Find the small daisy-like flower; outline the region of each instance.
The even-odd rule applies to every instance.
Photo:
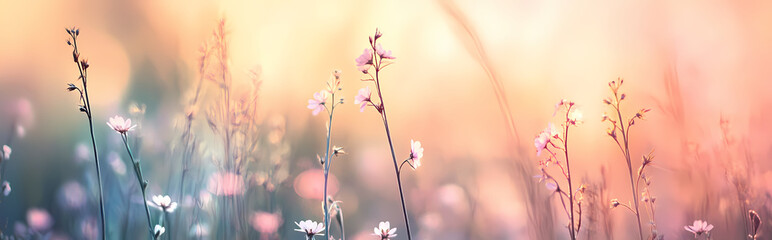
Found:
[[[308,108],[313,110],[312,114],[315,116],[320,112],[325,109],[325,105],[328,97],[326,91],[319,91],[321,92],[314,93],[314,98],[308,100]]]
[[[386,222],[380,222],[377,228],[374,228],[374,234],[372,235],[380,236],[382,240],[387,240],[398,235],[394,233],[397,231],[397,228],[390,228],[390,224],[387,220]]]
[[[423,156],[424,149],[423,149],[420,141],[415,141],[411,139],[411,145],[410,160],[413,161],[413,168],[416,169],[421,166],[421,161],[420,161]]]
[[[708,224],[707,221],[697,220],[695,220],[692,226],[684,226],[684,229],[695,234],[695,238],[700,235],[705,234],[709,234],[709,232],[713,229],[713,225],[712,224]]]
[[[172,202],[171,198],[167,195],[165,196],[161,195],[157,195],[152,197],[152,202],[148,200],[148,203],[161,210],[162,211],[166,212],[171,213],[177,208],[177,204],[176,202]]]
[[[293,229],[296,231],[305,233],[308,239],[310,239],[317,235],[321,236],[325,236],[322,232],[325,228],[323,223],[318,223],[311,220],[308,220],[304,221],[299,222],[301,223],[295,222],[295,224],[300,228],[298,229]]]
[[[391,51],[392,50],[387,50],[383,49],[380,43],[376,45],[376,52],[381,58],[390,59],[395,59],[394,55],[393,57]]]
[[[8,181],[3,181],[1,189],[4,196],[8,196],[11,192],[11,187]]]
[[[164,232],[165,234],[165,228],[163,226],[159,225],[155,225],[154,230],[154,238],[158,239]]]
[[[373,58],[372,60],[373,54],[372,49],[368,48],[365,48],[362,53],[359,57],[355,59],[356,65],[357,63],[358,70],[364,73],[367,73],[367,71],[372,63],[373,63]]]
[[[371,91],[368,85],[367,87],[363,88],[358,91],[358,95],[355,98],[355,104],[361,104],[360,107],[360,112],[363,112],[368,102],[371,102]]]
[[[2,160],[6,160],[10,158],[10,153],[11,155],[12,149],[7,145],[3,145],[2,150]]]
[[[107,125],[114,130],[119,133],[124,134],[129,131],[133,130],[136,126],[131,124],[131,120],[129,119],[125,119],[122,117],[117,115],[109,119]]]

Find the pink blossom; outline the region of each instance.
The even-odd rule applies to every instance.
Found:
[[[308,108],[313,110],[312,114],[315,116],[320,112],[325,109],[325,104],[327,100],[327,92],[325,91],[321,91],[314,94],[314,98],[308,100]]]
[[[12,149],[7,145],[3,145],[2,150],[3,155],[2,156],[2,160],[8,160],[10,157],[10,153],[11,155]]]
[[[713,225],[701,220],[695,220],[692,226],[684,226],[684,229],[695,234],[695,238],[698,236],[704,234],[702,233],[708,234],[713,229]]]
[[[216,173],[212,175],[209,179],[208,190],[212,193],[221,196],[226,196],[239,195],[243,194],[244,190],[244,184],[242,179],[240,175],[228,172],[223,173]]]
[[[380,222],[378,227],[373,229],[375,230],[373,235],[379,236],[382,240],[387,240],[389,239],[397,236],[397,234],[395,234],[397,230],[396,228],[390,228],[390,224],[387,220],[386,222]]]
[[[251,221],[253,228],[258,232],[262,234],[271,234],[276,233],[278,229],[282,222],[281,216],[277,213],[257,212],[252,214]]]
[[[86,197],[86,191],[83,186],[79,183],[75,181],[68,181],[60,188],[59,193],[60,202],[65,208],[72,209],[76,209],[84,206],[87,200]]]
[[[358,70],[364,73],[366,73],[370,66],[373,62],[373,54],[372,49],[368,48],[365,48],[362,53],[359,57],[355,59]]]
[[[11,192],[11,187],[8,181],[3,181],[2,186],[0,188],[1,189],[4,196],[8,196]]]
[[[129,131],[134,129],[137,125],[132,125],[130,119],[125,119],[122,117],[117,115],[111,118],[110,118],[108,122],[107,123],[108,126],[119,133],[124,134]]]
[[[546,128],[536,137],[534,141],[534,145],[537,150],[537,156],[539,156],[540,155],[542,150],[546,149],[552,138],[557,138],[559,133],[555,127],[553,123],[549,123],[547,128]]]
[[[377,43],[376,50],[377,54],[382,58],[389,59],[395,59],[394,55],[393,57],[391,51],[392,50],[387,50],[383,49],[380,43],[378,45]]]
[[[47,230],[53,225],[53,220],[50,214],[46,210],[35,208],[28,210],[27,215],[27,221],[30,229],[34,231],[38,231],[39,232]]]
[[[360,112],[363,112],[365,108],[367,105],[367,103],[371,101],[371,92],[369,86],[363,88],[358,91],[358,95],[355,98],[355,104],[361,104],[360,107]]]
[[[410,158],[413,162],[413,168],[415,169],[421,166],[421,161],[420,161],[423,156],[423,152],[424,150],[421,145],[421,141],[415,141],[411,139],[411,147]]]

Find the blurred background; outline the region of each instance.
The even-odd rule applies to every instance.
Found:
[[[382,86],[398,158],[409,155],[411,138],[422,141],[425,151],[422,168],[401,174],[415,239],[568,239],[565,216],[556,198],[533,176],[539,174],[534,138],[551,122],[560,124],[560,116],[553,117],[556,103],[565,98],[576,102],[585,119],[570,135],[574,181],[603,192],[587,209],[580,239],[633,239],[637,230],[634,216],[623,209],[608,209],[608,200],[632,201],[625,159],[606,131],[608,123],[601,122],[602,113],[612,111],[601,100],[611,95],[607,83],[624,77],[623,115],[634,115],[641,107],[653,110],[632,128],[631,145],[633,166],[640,165],[640,157],[654,149],[654,166],[649,169],[652,195],[656,196],[656,230],[669,239],[692,239],[683,227],[700,218],[714,225],[714,239],[742,239],[749,233],[747,210],[756,210],[766,222],[772,210],[772,142],[771,83],[772,67],[772,2],[764,1],[543,1],[178,1],[33,1],[2,1],[0,45],[0,136],[13,152],[2,164],[1,180],[9,182],[13,192],[0,198],[0,229],[4,236],[62,239],[95,239],[100,231],[95,169],[86,116],[78,111],[78,96],[64,88],[79,77],[64,28],[79,27],[79,51],[89,62],[89,90],[103,178],[109,239],[143,239],[145,227],[141,194],[120,137],[104,123],[115,114],[131,118],[139,127],[128,136],[149,182],[148,195],[169,195],[180,205],[168,230],[170,238],[303,239],[293,222],[309,219],[321,222],[321,166],[315,157],[325,153],[326,116],[313,116],[306,106],[313,93],[323,89],[333,70],[341,69],[345,102],[335,114],[331,144],[345,147],[347,154],[334,159],[330,195],[342,202],[347,238],[376,239],[371,230],[381,221],[390,221],[401,240],[406,234],[387,140],[377,112],[370,108],[361,114],[353,101],[358,89],[368,85],[354,64],[377,27],[384,35],[379,41],[396,56],[395,63],[381,73]],[[254,99],[245,133],[235,157],[245,164],[239,171],[223,169],[223,138],[209,118],[221,105],[224,92],[214,76],[223,71],[215,66],[201,67],[202,50],[218,44],[215,36],[223,19],[228,56],[210,56],[205,62],[228,65],[231,93],[239,99]],[[768,237],[772,229],[765,222],[761,231]],[[233,189],[223,192],[223,183]]]

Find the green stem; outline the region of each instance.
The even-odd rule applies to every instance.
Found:
[[[143,177],[140,162],[135,160],[132,153],[127,140],[128,136],[124,133],[121,133],[122,137],[125,147],[134,167],[135,173],[139,182],[143,198],[142,201],[144,205],[146,212],[149,233],[152,239],[154,235],[153,229],[152,222],[149,209],[147,202],[146,192],[147,184]]]

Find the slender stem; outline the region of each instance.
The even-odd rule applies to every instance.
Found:
[[[406,208],[400,175],[399,167],[397,162],[389,127],[385,107],[384,99],[383,99],[379,83],[379,63],[375,61],[375,83],[378,93],[379,98],[381,103],[381,108],[380,108],[382,117],[390,148],[396,175],[402,208],[404,218],[406,226],[408,238],[410,240],[412,240],[408,215]],[[375,48],[373,43],[373,49],[375,53]],[[376,59],[376,57],[373,58]]]
[[[151,238],[153,238],[154,234],[149,208],[147,202],[146,193],[146,189],[147,185],[144,181],[140,164],[138,161],[135,161],[127,140],[128,136],[124,133],[122,133],[122,139],[126,148],[128,154],[131,160],[134,167],[138,182],[139,182],[143,198],[142,201],[145,207],[148,225],[148,228]]]
[[[563,142],[564,144],[564,150],[566,163],[567,175],[567,179],[569,187],[568,192],[569,196],[570,220],[570,224],[569,228],[570,232],[570,238],[573,240],[577,239],[576,238],[574,230],[574,212],[573,195],[573,191],[572,182],[570,174],[570,164],[568,152],[568,132],[570,124],[567,120],[566,123]],[[571,109],[570,106],[566,112],[566,118],[568,121],[568,115]]]
[[[331,164],[331,159],[329,153],[331,138],[331,131],[333,116],[335,105],[333,104],[329,112],[329,117],[327,131],[327,135],[325,152],[324,173],[324,190],[322,199],[324,208],[324,221],[325,231],[329,237],[329,230],[330,232],[329,223],[330,219],[329,214],[329,210],[327,201],[328,181],[328,177]],[[334,102],[334,92],[331,96]]]
[[[105,211],[104,206],[102,180],[101,176],[100,163],[98,157],[98,151],[96,143],[95,138],[93,127],[92,113],[92,109],[90,105],[89,97],[87,89],[87,76],[83,67],[78,59],[74,59],[78,67],[83,86],[83,92],[85,96],[84,100],[85,102],[86,113],[88,118],[90,134],[92,141],[92,146],[95,158],[95,162],[97,174],[97,179],[99,191],[100,214],[102,226],[102,239],[106,239],[107,232],[106,231]],[[71,34],[73,46],[76,55],[79,55],[77,44],[77,35]]]
[[[635,182],[633,175],[632,168],[631,159],[629,151],[629,142],[622,118],[622,115],[620,109],[620,99],[615,92],[616,104],[615,108],[617,112],[625,149],[624,154],[626,160],[631,186],[632,193],[634,202],[635,212],[636,218],[638,225],[640,239],[643,240],[643,234],[638,201],[637,190]]]

